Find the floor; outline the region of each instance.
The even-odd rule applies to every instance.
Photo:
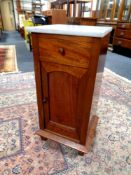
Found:
[[[119,74],[119,75],[128,79],[131,80],[131,58],[124,56],[114,53],[108,51],[107,56],[105,67],[106,67],[111,70],[117,74]]]
[[[17,55],[18,67],[19,71],[24,72],[29,72],[34,70],[33,67],[33,57],[32,52],[30,52],[26,45],[24,40],[21,38],[20,34],[16,31],[14,32],[3,32],[2,38],[0,40],[0,44],[4,44],[9,45],[9,44],[14,45],[16,45],[16,51]],[[126,78],[130,80],[131,80],[131,58],[127,57],[108,51],[107,56],[105,67],[106,67],[111,70],[117,74]]]
[[[16,47],[17,60],[18,66],[19,71],[24,72],[30,72],[34,70],[33,67],[34,67],[33,62],[33,56],[32,52],[30,52],[24,40],[17,31],[13,32],[3,32],[2,38],[0,40],[0,44],[11,45],[15,45]]]

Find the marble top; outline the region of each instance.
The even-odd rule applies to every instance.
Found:
[[[57,24],[59,25],[50,25],[38,26],[30,27],[26,27],[26,31],[30,32],[31,33],[40,33],[53,34],[68,35],[83,36],[96,37],[101,38],[105,36],[112,31],[112,27],[95,26],[91,26],[77,25],[63,25]]]

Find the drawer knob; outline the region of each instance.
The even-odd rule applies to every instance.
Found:
[[[124,32],[121,32],[120,35],[123,36],[124,34]]]
[[[122,45],[122,41],[118,41],[119,46],[121,43]]]
[[[122,24],[122,28],[125,28],[127,26],[124,24]]]
[[[59,48],[58,51],[59,49],[59,53],[62,53],[60,54],[65,55],[65,51],[64,48]]]

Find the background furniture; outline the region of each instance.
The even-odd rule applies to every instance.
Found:
[[[110,41],[111,47],[112,47],[114,36],[115,31],[117,27],[117,22],[131,22],[131,1],[129,0],[98,0],[97,2],[97,6],[96,13],[98,17],[97,24],[97,25],[102,26],[112,26],[113,28],[112,33],[111,31]],[[115,48],[114,45],[113,48]]]
[[[43,11],[42,14],[48,17],[48,24],[66,24],[67,19],[66,14],[66,10],[58,9],[50,9],[52,10]]]
[[[35,25],[44,25],[48,24],[48,17],[41,15],[37,15],[39,14],[35,15],[32,17],[32,21],[34,24]]]
[[[68,17],[67,22],[67,24],[71,24],[84,25],[95,26],[97,22],[97,18],[87,17],[89,18],[82,18],[78,17],[72,18],[74,17]]]
[[[67,13],[67,16],[70,17],[85,17],[85,14],[86,16],[88,12],[88,17],[91,17],[92,9],[92,4],[93,0],[57,0],[51,3],[51,8],[56,9],[56,8],[61,9],[66,9]]]
[[[29,40],[28,35],[28,33],[26,29],[26,27],[30,26],[34,26],[34,22],[33,24],[32,20],[23,20],[24,28],[24,38],[28,44]]]
[[[3,28],[2,21],[1,10],[0,13],[0,38],[2,36],[2,32]]]
[[[128,22],[126,21],[131,21],[131,1],[129,0],[101,0],[97,1],[98,4],[97,5],[98,17],[99,15],[99,20],[112,21],[123,21]]]
[[[41,14],[43,5],[46,5],[40,1],[42,0],[36,0],[32,2],[32,13],[35,14]]]
[[[126,50],[126,54],[130,53],[129,54],[131,58],[131,23],[126,23],[120,22],[117,24],[117,28],[116,28],[113,41],[113,45],[114,51],[120,52],[120,54],[122,50],[123,52],[122,48],[125,48],[129,50]]]
[[[51,8],[56,9],[56,8],[61,9],[66,9],[67,20],[67,24],[71,24],[86,25],[96,25],[97,19],[96,17],[92,17],[92,2],[94,1],[90,0],[58,0],[51,3]]]
[[[100,85],[101,83],[108,43],[109,37],[109,33],[111,30],[111,28],[100,28],[89,26],[85,26],[83,29],[83,26],[58,25],[46,25],[48,26],[43,26],[31,28],[26,29],[30,32],[33,32],[32,37],[34,60],[36,81],[37,91],[37,95],[39,114],[39,118],[40,130],[36,133],[44,138],[48,138],[56,141],[76,149],[80,151],[80,153],[87,153],[92,145],[96,126],[97,125],[98,117],[92,115],[96,114],[97,103],[99,95],[100,86],[98,87],[97,82],[98,81]],[[103,30],[103,34],[101,35],[101,30]],[[92,108],[92,112],[90,117],[91,108]]]
[[[4,68],[4,60],[6,53],[6,49],[2,48],[0,48],[0,74]]]

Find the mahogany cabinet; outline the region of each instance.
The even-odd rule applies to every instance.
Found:
[[[97,18],[90,17],[86,18],[88,17],[84,18],[86,17],[82,18],[78,17],[72,18],[74,17],[68,17],[67,22],[67,24],[71,24],[82,25],[95,26],[97,22]]]
[[[120,21],[117,25],[117,28],[116,28],[114,37],[113,46],[117,46],[126,48],[131,49],[131,23],[120,23]]]
[[[44,138],[48,138],[76,149],[81,153],[87,153],[90,147],[93,142],[93,138],[98,119],[95,115],[96,103],[96,96],[98,100],[100,85],[98,88],[97,81],[101,84],[102,73],[104,68],[105,58],[106,55],[109,37],[110,27],[105,27],[105,31],[101,26],[94,29],[93,25],[90,29],[88,26],[81,31],[85,32],[87,28],[87,32],[83,35],[78,33],[84,28],[80,26],[76,26],[60,25],[51,25],[53,26],[35,27],[31,27],[28,31],[32,32],[32,37],[34,60],[37,92],[37,96],[39,115],[39,120],[40,130],[37,131],[37,134]],[[99,33],[98,37],[87,36],[89,31],[93,29],[94,31],[99,29],[96,35]],[[102,30],[107,32],[101,34],[100,33],[101,28]],[[67,33],[72,31],[72,35]],[[90,114],[92,108],[92,116]]]
[[[125,55],[131,57],[131,23],[127,22],[123,23],[125,22],[118,22],[117,24],[117,28],[116,28],[113,40],[113,46],[114,52],[118,52],[117,53]]]

